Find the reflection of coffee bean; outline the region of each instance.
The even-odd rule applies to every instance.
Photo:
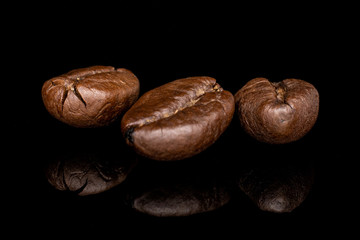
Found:
[[[186,216],[211,211],[219,208],[227,203],[230,199],[230,191],[229,186],[225,179],[225,177],[206,167],[201,168],[200,164],[193,167],[192,161],[184,164],[159,166],[160,165],[148,165],[143,168],[143,172],[140,171],[139,178],[130,183],[131,187],[130,200],[132,207],[136,210],[140,212],[159,217],[182,216]]]
[[[42,89],[42,96],[45,107],[52,116],[65,123],[77,127],[98,127],[107,125],[113,121],[133,104],[137,100],[139,92],[139,82],[135,75],[128,70],[121,68],[115,70],[114,67],[102,66],[91,67],[73,70],[67,73],[51,79],[45,82]]]
[[[314,172],[311,164],[288,162],[289,163],[274,164],[270,166],[268,165],[260,165],[248,168],[241,173],[238,184],[245,194],[249,196],[250,198],[261,210],[273,212],[291,212],[301,204],[306,198],[312,186],[314,178]]]
[[[136,162],[135,159],[120,159],[122,158],[115,159],[113,156],[105,154],[94,154],[87,152],[78,152],[70,155],[64,155],[55,159],[48,164],[45,170],[46,176],[50,184],[59,190],[68,190],[82,196],[103,192],[119,184],[125,180],[128,174]]]
[[[190,78],[181,79],[165,84],[146,93],[129,109],[122,119],[121,128],[128,144],[134,147],[136,152],[149,158],[157,160],[177,160],[190,157],[199,153],[215,142],[228,126],[231,121],[235,107],[233,95],[229,92],[224,90],[217,84],[215,79],[208,77],[188,77]]]
[[[217,209],[225,204],[229,201],[229,193],[225,191],[225,189],[215,183],[208,183],[208,186],[197,185],[198,183],[192,184],[188,183],[186,184],[175,184],[172,186],[159,186],[150,189],[134,200],[133,205],[134,208],[139,211],[150,215],[163,217],[174,216],[186,216],[198,213],[206,212]]]

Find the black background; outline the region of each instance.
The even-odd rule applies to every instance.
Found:
[[[15,106],[5,110],[13,117],[7,125],[11,133],[7,140],[11,152],[9,177],[5,172],[10,192],[9,205],[12,210],[8,221],[10,225],[37,234],[60,234],[75,230],[82,234],[95,231],[138,234],[161,236],[169,229],[174,236],[181,235],[204,234],[239,235],[285,235],[289,237],[310,234],[347,233],[351,226],[345,230],[339,226],[346,218],[340,213],[349,213],[341,201],[352,196],[339,180],[345,175],[344,166],[349,155],[340,145],[346,140],[341,137],[339,125],[343,124],[333,110],[342,111],[338,98],[334,98],[334,92],[340,88],[338,84],[349,65],[343,68],[344,52],[348,51],[350,14],[346,14],[347,8],[331,5],[318,5],[292,2],[275,5],[271,3],[236,4],[174,2],[164,3],[150,1],[146,3],[126,3],[108,4],[88,3],[84,5],[58,4],[24,5],[12,8],[14,12],[13,19],[23,19],[11,26],[5,25],[6,35],[4,49],[10,54],[6,55],[10,76],[9,97]],[[236,114],[228,129],[214,145],[198,158],[213,156],[215,162],[239,162],[262,158],[266,161],[290,161],[302,159],[313,163],[315,170],[315,183],[307,199],[290,214],[275,214],[262,212],[240,195],[224,207],[214,212],[183,218],[159,219],[136,213],[117,204],[117,195],[121,190],[112,191],[92,197],[77,198],[64,196],[52,189],[42,174],[42,163],[54,155],[79,147],[83,147],[89,143],[116,146],[122,139],[117,122],[108,127],[100,129],[75,129],[59,122],[48,114],[41,101],[41,87],[46,80],[74,69],[93,65],[108,65],[127,68],[137,76],[140,82],[140,95],[151,89],[178,78],[204,75],[214,77],[223,88],[235,94],[246,82],[255,77],[265,77],[272,81],[280,81],[286,78],[298,78],[310,82],[318,89],[320,96],[320,110],[318,119],[312,130],[302,139],[294,143],[278,146],[271,146],[259,143],[247,136],[240,128]]]

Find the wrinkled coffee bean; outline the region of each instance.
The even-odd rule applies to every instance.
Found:
[[[137,100],[139,93],[139,82],[136,76],[129,70],[122,68],[116,69],[110,66],[92,66],[92,67],[77,69],[49,80],[44,83],[42,89],[42,97],[44,105],[50,114],[57,119],[69,125],[76,127],[101,127],[109,124],[122,114]]]
[[[298,140],[308,133],[315,123],[317,119],[319,108],[319,94],[315,87],[311,84],[302,80],[294,79],[286,79],[280,82],[272,83],[265,78],[256,78],[250,81],[235,94],[235,98],[238,114],[241,124],[247,133],[259,141],[274,144],[280,144],[292,142]]]
[[[121,129],[127,143],[134,148],[136,152],[146,157],[157,160],[178,160],[190,157],[199,153],[214,143],[229,125],[232,119],[235,107],[233,95],[229,92],[222,89],[215,79],[210,77],[190,77],[188,78],[180,79],[163,85],[145,93],[126,113],[123,118],[121,124]]]
[[[137,162],[135,156],[123,158],[117,154],[111,153],[99,153],[88,151],[78,151],[67,154],[60,154],[49,161],[45,168],[45,174],[48,181],[55,188],[62,191],[69,191],[81,196],[96,194],[106,191],[125,181],[128,175]]]
[[[243,192],[257,205],[260,210],[278,213],[291,212],[301,204],[305,200],[309,193],[314,182],[314,170],[312,164],[308,162],[298,161],[300,162],[282,161],[273,161],[272,163],[262,164],[253,164],[254,166],[244,169],[243,169],[239,175],[238,185]]]

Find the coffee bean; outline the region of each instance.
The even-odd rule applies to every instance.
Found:
[[[92,67],[77,69],[49,80],[44,83],[42,89],[42,97],[44,105],[50,114],[57,119],[69,125],[76,127],[101,127],[109,124],[122,114],[137,100],[139,93],[139,82],[136,76],[131,72],[123,68],[116,69],[109,66],[92,66]]]
[[[126,113],[123,118],[121,124],[121,129],[127,143],[134,148],[136,152],[151,159],[167,161],[188,158],[197,154],[204,150],[216,141],[229,125],[232,119],[235,107],[233,95],[229,92],[222,89],[215,79],[210,77],[190,77],[188,78],[180,79],[163,85],[145,93]]]
[[[267,79],[263,78],[256,78],[250,81],[235,94],[235,98],[237,106],[237,111],[241,124],[247,133],[259,141],[274,144],[280,144],[292,142],[298,140],[308,133],[315,123],[317,119],[319,108],[319,95],[315,87],[311,84],[305,81],[297,79],[286,79],[280,82],[272,83]]]

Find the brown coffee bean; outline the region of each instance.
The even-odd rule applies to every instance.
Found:
[[[42,98],[45,106],[49,113],[57,119],[69,125],[76,127],[98,127],[107,125],[113,121],[123,113],[137,100],[139,93],[139,82],[136,76],[129,70],[122,68],[116,69],[110,66],[92,66],[92,67],[77,69],[49,80],[44,83],[42,89]]]
[[[268,143],[277,144],[289,143],[299,139],[308,133],[315,123],[318,115],[319,107],[319,96],[318,92],[314,86],[306,81],[295,79],[286,79],[280,82],[272,83],[266,78],[255,78],[242,87],[235,95],[235,99],[237,106],[238,115],[241,123],[246,132],[257,140]]]
[[[146,157],[157,160],[177,160],[187,158],[199,153],[214,143],[224,131],[230,123],[234,112],[235,107],[233,95],[229,92],[222,89],[215,79],[210,77],[190,77],[181,79],[165,84],[146,93],[127,111],[122,120],[121,125],[121,129],[127,143],[134,148],[136,152]]]

